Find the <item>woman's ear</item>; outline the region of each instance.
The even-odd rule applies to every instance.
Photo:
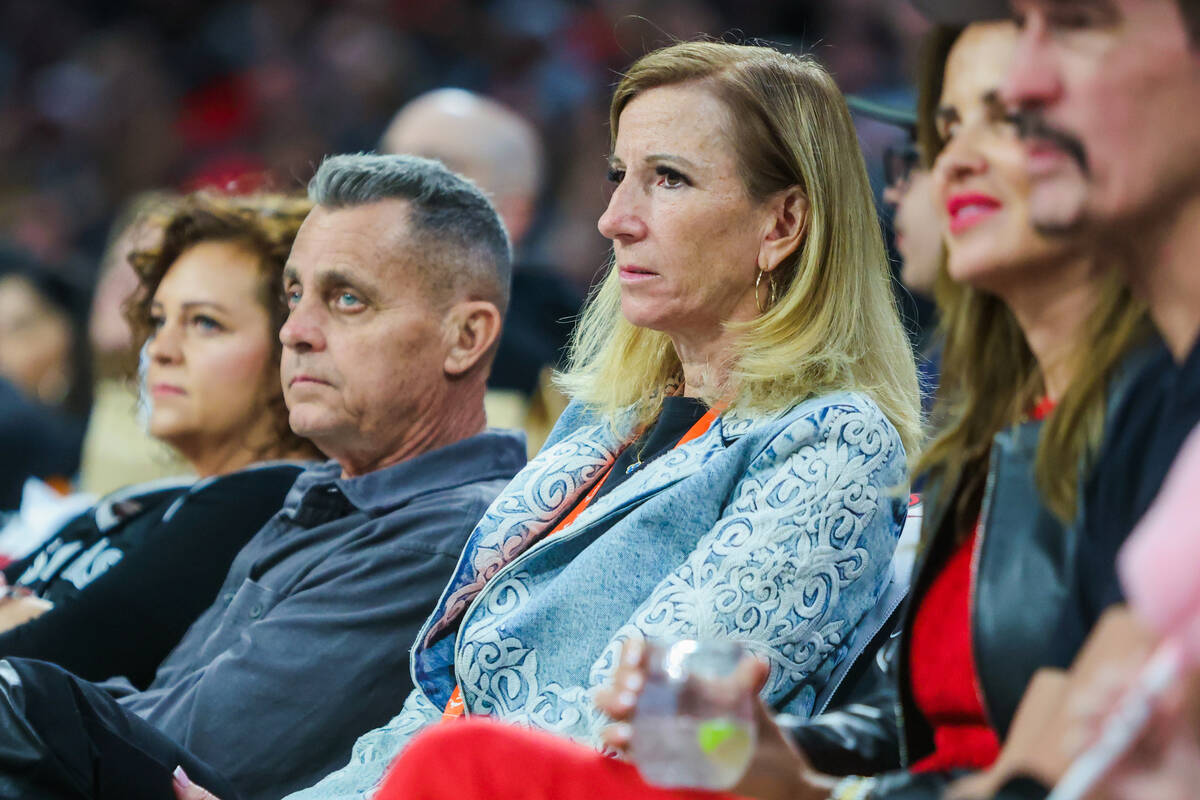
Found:
[[[488,301],[462,301],[451,307],[446,318],[450,346],[444,362],[444,371],[451,376],[461,376],[477,365],[492,349],[499,337],[501,328],[501,315],[496,305]]]
[[[770,272],[802,246],[807,230],[809,215],[809,203],[806,194],[798,187],[794,186],[776,194],[767,201],[767,207],[771,214],[769,228],[760,247],[758,262],[759,269],[765,272]]]

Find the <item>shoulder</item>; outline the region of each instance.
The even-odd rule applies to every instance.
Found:
[[[309,464],[298,462],[273,462],[249,467],[232,473],[196,482],[191,489],[192,494],[210,494],[267,491],[275,489],[286,492]]]
[[[733,412],[727,428],[735,431],[739,424],[747,427],[746,434],[764,441],[764,447],[777,452],[793,452],[797,449],[818,446],[840,446],[853,450],[860,450],[903,460],[905,452],[898,432],[874,402],[862,393],[846,391],[827,394],[805,400],[771,417],[748,420]]]
[[[238,515],[255,516],[263,510],[272,514],[282,507],[284,499],[298,477],[304,470],[304,464],[280,462],[251,467],[228,474],[197,481],[176,499],[165,515],[166,520],[186,505],[220,507]]]
[[[493,479],[422,493],[403,505],[363,520],[360,532],[346,544],[353,549],[380,548],[390,551],[398,558],[406,558],[405,553],[416,553],[457,559],[469,535],[488,508],[508,483],[508,479]]]
[[[611,425],[595,407],[577,400],[572,400],[560,415],[542,448],[545,451],[566,439],[576,435],[585,429],[601,427],[607,428]]]

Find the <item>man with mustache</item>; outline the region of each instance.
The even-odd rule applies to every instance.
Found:
[[[281,331],[283,385],[292,428],[333,458],[300,474],[281,511],[239,553],[215,603],[200,617],[163,664],[149,690],[113,698],[120,686],[88,684],[49,664],[12,659],[0,662],[0,798],[173,797],[172,771],[181,764],[184,772],[227,798],[275,799],[312,783],[345,761],[357,736],[393,717],[411,687],[407,652],[419,626],[431,611],[473,526],[525,461],[521,435],[487,430],[482,400],[509,290],[508,238],[493,207],[476,187],[436,162],[413,157],[358,155],[327,158],[308,187],[316,206],[301,227],[286,267],[284,285],[290,313]]]

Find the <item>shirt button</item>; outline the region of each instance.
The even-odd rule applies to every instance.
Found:
[[[249,616],[252,619],[256,619],[262,616],[264,610],[262,604],[256,604],[250,609]]]

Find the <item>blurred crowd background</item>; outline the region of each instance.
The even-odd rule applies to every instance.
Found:
[[[121,305],[138,284],[126,256],[147,242],[144,221],[157,200],[200,189],[243,194],[260,190],[301,191],[325,154],[375,150],[394,115],[408,101],[435,88],[458,87],[498,101],[535,125],[544,142],[540,199],[526,231],[515,231],[518,271],[510,317],[491,388],[519,390],[515,402],[496,393],[488,414],[496,425],[527,428],[534,447],[556,416],[558,396],[540,403],[534,386],[543,386],[581,299],[606,262],[610,245],[595,228],[607,202],[608,100],[622,69],[651,49],[679,40],[707,37],[741,42],[764,41],[790,52],[812,54],[833,72],[845,92],[894,107],[912,108],[917,44],[928,25],[909,4],[877,0],[661,0],[230,0],[7,0],[0,4],[0,415],[0,450],[27,451],[43,464],[17,469],[0,496],[0,510],[17,506],[22,475],[74,475],[82,453],[79,487],[94,494],[177,470],[166,447],[149,459],[133,442],[157,449],[139,430],[130,380],[137,360]],[[876,194],[883,193],[883,151],[907,138],[903,129],[863,117],[857,125]],[[896,283],[898,299],[916,343],[931,310]]]
[[[603,264],[608,244],[594,229],[605,202],[606,101],[620,69],[654,46],[703,35],[741,40],[762,38],[796,52],[810,52],[833,70],[844,90],[886,101],[906,102],[915,57],[910,49],[926,24],[907,3],[866,0],[772,2],[768,0],[345,0],[236,0],[232,3],[177,0],[8,0],[0,6],[0,236],[84,283],[95,274],[112,222],[131,196],[152,189],[301,187],[325,153],[372,150],[395,110],[418,93],[441,86],[458,86],[498,99],[535,122],[548,144],[544,210],[526,244],[525,259],[554,265],[583,287]],[[869,122],[863,126],[864,147],[878,183],[878,152],[896,132]]]

